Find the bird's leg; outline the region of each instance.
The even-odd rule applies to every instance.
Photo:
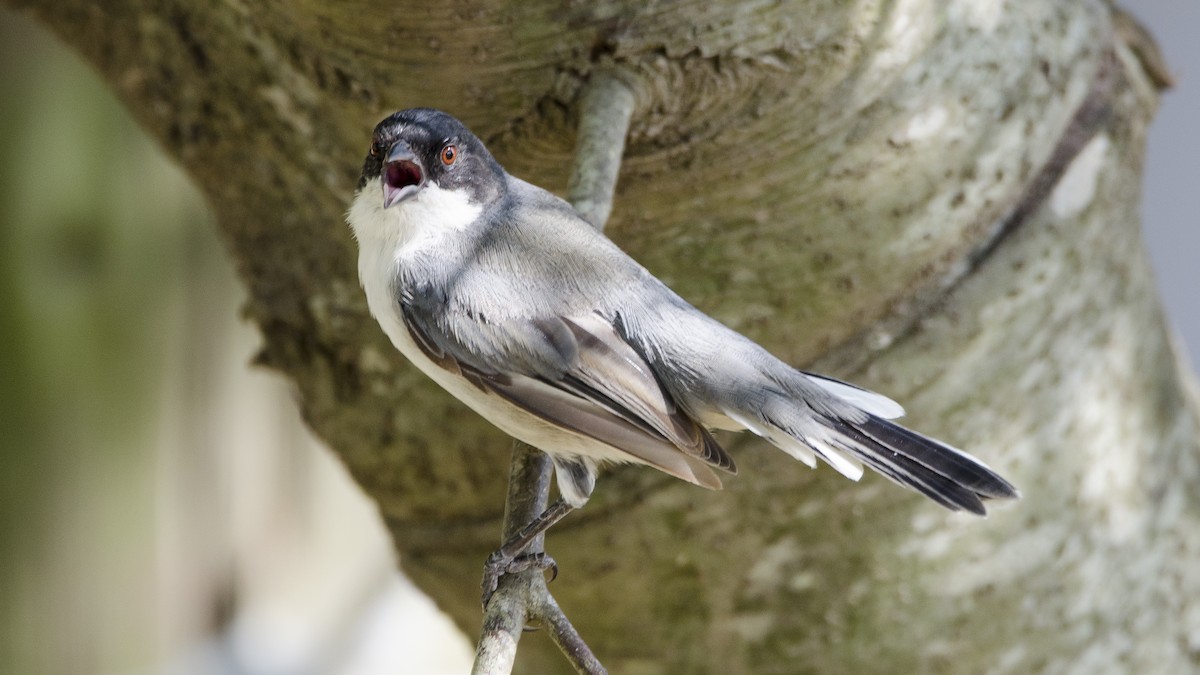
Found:
[[[521,530],[502,544],[500,548],[490,554],[486,562],[482,584],[482,601],[484,608],[497,588],[499,580],[503,575],[517,573],[531,568],[552,569],[552,579],[557,576],[557,566],[553,558],[543,552],[523,555],[524,552],[536,538],[568,514],[574,508],[560,498],[548,507]]]

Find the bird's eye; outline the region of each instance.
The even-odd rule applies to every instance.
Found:
[[[372,143],[369,152],[370,156],[374,158],[378,158],[382,153],[383,149],[381,143]]]
[[[456,145],[451,144],[444,147],[441,152],[440,157],[442,163],[447,166],[451,165],[458,159],[458,151]]]

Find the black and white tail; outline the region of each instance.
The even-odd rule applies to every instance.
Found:
[[[867,415],[867,420],[856,422],[835,418],[821,418],[820,422],[827,425],[835,434],[831,443],[895,482],[918,491],[951,510],[966,510],[979,515],[987,514],[982,500],[1017,498],[1019,494],[1015,487],[976,459],[954,448],[873,415]]]
[[[981,462],[964,452],[888,421],[904,414],[903,407],[888,398],[837,380],[804,373],[806,380],[834,398],[831,406],[813,405],[809,409],[796,412],[796,398],[782,397],[767,402],[756,415],[750,416],[734,411],[724,411],[730,418],[811,467],[818,457],[854,481],[862,476],[864,464],[895,482],[920,492],[948,509],[965,510],[978,515],[986,515],[985,500],[1019,498],[1016,488]]]

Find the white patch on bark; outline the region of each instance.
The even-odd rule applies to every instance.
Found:
[[[1072,218],[1078,214],[1092,202],[1095,196],[1099,173],[1106,163],[1106,152],[1109,146],[1109,141],[1106,135],[1098,135],[1081,151],[1068,168],[1051,195],[1050,206],[1054,216],[1063,219]]]
[[[788,589],[794,592],[800,592],[809,590],[817,586],[818,576],[813,572],[809,570],[805,570],[791,577],[788,583]]]
[[[1144,456],[1128,447],[1128,439],[1138,437],[1134,430],[1143,423],[1139,418],[1146,413],[1141,409],[1129,410],[1118,423],[1113,420],[1113,382],[1135,381],[1142,364],[1136,361],[1137,353],[1126,349],[1099,350],[1100,361],[1081,366],[1075,371],[1079,381],[1074,388],[1084,400],[1078,411],[1078,424],[1092,438],[1078,446],[1076,451],[1086,453],[1088,461],[1085,465],[1079,492],[1080,501],[1098,515],[1097,522],[1105,524],[1107,536],[1111,542],[1119,544],[1134,538],[1140,529],[1145,512],[1141,487]],[[1140,327],[1132,326],[1128,320],[1115,320],[1104,337],[1115,345],[1136,344]]]
[[[300,135],[307,138],[311,138],[313,134],[313,128],[310,122],[298,109],[288,91],[279,85],[272,85],[260,88],[259,92],[263,99],[267,101],[280,119],[290,126]]]
[[[881,329],[874,329],[870,334],[867,341],[869,348],[876,351],[880,351],[889,348],[894,341],[894,335],[889,331]]]
[[[769,612],[760,612],[756,613],[736,615],[729,620],[731,629],[746,642],[761,642],[773,632],[776,623],[773,614]]]
[[[1026,658],[1027,652],[1025,645],[1019,643],[1000,653],[996,660],[995,672],[1001,673],[1006,672],[1015,672]]]
[[[874,61],[874,66],[880,69],[889,70],[909,64],[918,59],[920,51],[929,44],[931,35],[937,30],[935,15],[928,0],[902,0],[890,11],[894,20],[887,28]]]
[[[953,20],[988,33],[994,31],[1000,24],[1005,12],[1013,10],[1010,4],[1004,0],[969,0],[965,2],[954,3],[947,11],[948,16]]]
[[[909,119],[907,125],[901,130],[888,138],[893,145],[900,146],[932,137],[943,129],[949,119],[949,114],[945,106],[936,104],[918,112]]]
[[[798,542],[792,538],[785,538],[765,548],[759,556],[757,561],[746,574],[747,596],[766,596],[789,581],[788,568],[795,564],[801,552]]]
[[[385,355],[374,344],[367,344],[360,350],[358,362],[359,367],[366,373],[390,373],[392,370],[392,361]]]

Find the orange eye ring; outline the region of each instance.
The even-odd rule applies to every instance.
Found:
[[[440,157],[441,162],[446,166],[450,166],[456,162],[458,158],[458,154],[457,147],[452,144],[447,145],[441,150]]]

